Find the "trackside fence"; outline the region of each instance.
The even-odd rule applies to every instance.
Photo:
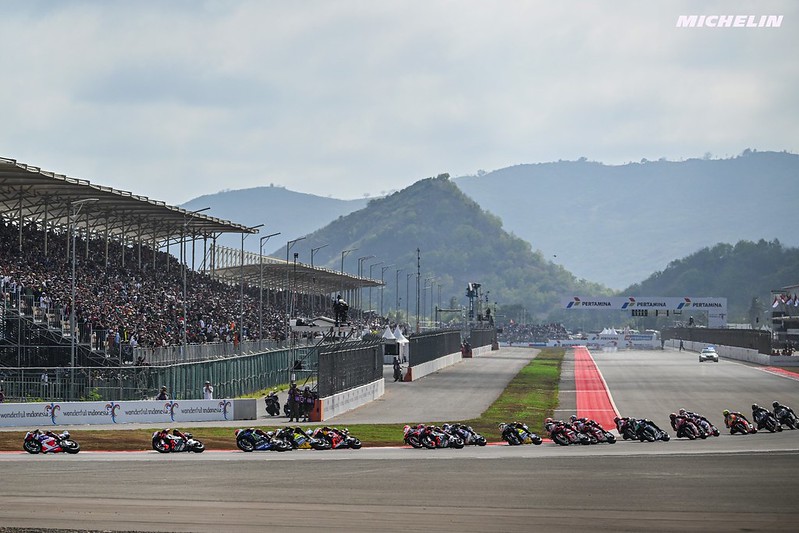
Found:
[[[364,385],[368,384],[383,378],[383,364],[382,345],[379,340],[367,342],[345,342],[319,346],[318,361],[317,391],[320,398],[328,397]]]
[[[444,330],[411,335],[408,339],[409,343],[409,366],[414,367],[453,353],[460,353],[461,349],[461,337],[460,330]]]
[[[30,368],[19,368],[7,367],[0,368],[0,379],[7,401],[141,400],[154,398],[161,386],[166,386],[171,399],[201,399],[204,381],[209,380],[214,388],[214,396],[218,398],[233,398],[290,382],[293,374],[297,381],[316,374],[318,364],[317,351],[294,348],[201,362],[153,366],[88,367]],[[294,369],[297,360],[303,360],[302,370]]]
[[[672,328],[664,329],[661,333],[661,337],[664,341],[672,339],[743,348],[756,350],[763,354],[770,354],[772,348],[771,333],[767,331],[748,329],[726,329],[706,328],[686,327],[684,328]]]
[[[472,348],[474,348],[493,345],[496,339],[496,329],[492,327],[489,329],[472,329],[469,333],[469,342]]]

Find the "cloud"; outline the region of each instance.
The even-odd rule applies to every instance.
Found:
[[[704,154],[735,154],[747,147],[796,151],[799,68],[793,58],[799,36],[790,26],[799,16],[795,2],[600,2],[356,1],[288,3],[256,2],[18,3],[4,7],[4,30],[0,37],[4,118],[0,127],[0,155],[174,203],[224,188],[244,188],[274,182],[299,191],[348,198],[400,187],[443,171],[456,175],[517,164],[583,156],[611,163],[665,156],[676,159]],[[674,27],[680,13],[762,13],[766,10],[785,16],[783,29],[683,29]]]

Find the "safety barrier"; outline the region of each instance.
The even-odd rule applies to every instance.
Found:
[[[732,346],[728,346],[713,344],[720,357],[725,358],[754,363],[766,366],[799,366],[799,356],[774,356],[760,353],[756,350]],[[699,352],[706,347],[710,343],[694,341],[683,341],[684,350]],[[665,343],[673,348],[678,348],[680,340],[675,339],[671,339]]]
[[[255,399],[219,399],[221,400],[141,401],[131,401],[16,403],[0,403],[0,427],[36,427],[82,425],[111,425],[133,423],[148,423],[164,425],[171,425],[195,422],[237,420],[256,420],[257,405]]]
[[[144,366],[124,365],[113,367],[60,367],[56,368],[4,367],[0,371],[7,401],[70,401],[100,398],[107,400],[141,400],[156,397],[160,386],[166,386],[171,398],[183,400],[201,398],[203,385],[206,380],[211,381],[217,397],[237,397],[275,386],[288,383],[292,378],[301,379],[316,373],[318,361],[315,352],[304,354],[300,347],[202,362],[157,366]],[[294,370],[297,359],[303,359],[303,370]]]
[[[409,339],[409,366],[403,381],[412,381],[456,363],[462,360],[460,330],[445,330],[412,335]]]
[[[661,338],[665,340],[673,339],[708,344],[733,347],[737,347],[754,350],[762,354],[769,354],[771,350],[771,333],[767,331],[748,329],[729,329],[684,327],[682,328],[666,328],[661,333]]]
[[[367,342],[352,342],[334,343],[319,346],[318,361],[318,390],[319,397],[324,398],[330,397],[342,392],[374,382],[383,378],[383,364],[380,340]]]
[[[496,337],[496,329],[492,327],[490,328],[470,329],[468,341],[472,349],[471,357],[477,357],[498,348]]]
[[[385,381],[382,377],[376,381],[323,398],[317,400],[310,417],[311,421],[320,422],[334,417],[366,404],[379,398],[385,393]]]

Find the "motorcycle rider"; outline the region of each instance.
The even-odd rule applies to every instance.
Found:
[[[175,448],[176,443],[178,440],[187,441],[188,439],[187,435],[182,432],[178,429],[167,428],[162,431],[162,435],[165,437],[168,444],[171,449]]]
[[[393,370],[394,382],[402,381],[401,366],[400,360],[398,356],[394,356],[393,361]]]
[[[726,409],[723,412],[725,424],[726,427],[732,429],[732,426],[736,418],[740,418],[745,421],[748,426],[751,426],[751,424],[748,420],[741,412],[730,411]]]
[[[273,432],[266,432],[259,428],[250,428],[253,432],[254,433],[267,439],[267,440],[271,440],[271,439],[274,434]]]
[[[777,413],[782,410],[786,410],[787,414],[795,418],[797,417],[793,410],[789,407],[785,405],[780,404],[778,401],[774,401],[772,404],[774,415],[779,419]]]
[[[669,416],[671,424],[672,429],[679,434],[679,431],[682,426],[688,422],[694,420],[683,413],[679,414],[675,413],[671,413]]]
[[[752,412],[753,420],[756,422],[758,430],[765,428],[765,422],[770,413],[769,411],[761,407],[757,404],[752,404]]]
[[[634,425],[636,435],[641,441],[645,440],[644,431],[647,425],[652,427],[659,433],[664,433],[664,431],[652,421],[645,418],[639,419],[631,419],[635,422]]]
[[[61,439],[59,435],[49,430],[44,431],[37,429],[33,432],[36,434],[43,435],[55,439],[51,441],[49,440],[39,440],[42,446],[42,450],[45,452],[51,451],[59,445]],[[68,437],[68,432],[66,436]]]
[[[678,412],[680,416],[684,416],[690,419],[702,430],[708,435],[714,435],[713,427],[709,420],[704,416],[697,413],[688,411],[682,407]]]
[[[686,417],[684,416],[679,416],[675,413],[671,413],[669,416],[671,426],[674,431],[678,431],[679,427],[681,427],[685,423]]]

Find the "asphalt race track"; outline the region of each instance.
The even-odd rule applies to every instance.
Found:
[[[455,450],[374,449],[277,453],[207,452],[201,455],[162,455],[155,452],[78,454],[74,456],[30,456],[26,454],[0,454],[0,526],[133,531],[267,531],[314,527],[335,531],[526,531],[542,529],[620,531],[797,531],[799,527],[799,431],[733,437],[726,432],[704,441],[636,442],[565,448],[550,444],[522,447],[492,446]],[[669,413],[682,407],[703,413],[721,427],[721,409],[728,408],[748,413],[752,401],[768,407],[774,399],[799,408],[799,382],[731,361],[698,364],[696,354],[668,351],[592,353],[622,415],[651,418],[666,429]],[[560,416],[566,416],[574,395],[563,383]],[[466,360],[453,371],[465,388],[462,372],[472,361]],[[502,349],[490,357],[518,356],[518,349]],[[435,374],[441,386],[447,386],[447,370]],[[382,403],[388,411],[397,408],[392,401]],[[564,377],[568,382],[569,364],[564,365]],[[479,371],[474,373],[475,385],[480,383]]]

